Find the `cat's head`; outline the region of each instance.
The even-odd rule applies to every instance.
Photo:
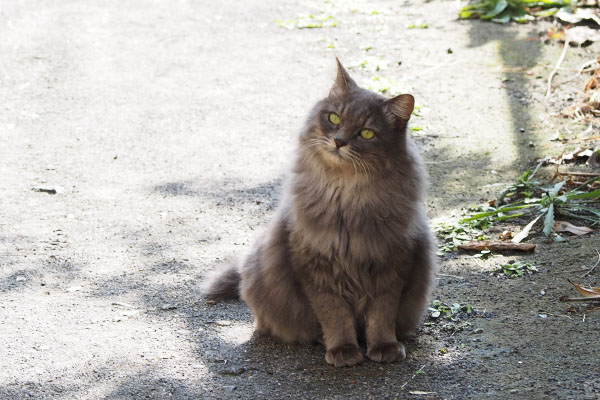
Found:
[[[390,165],[390,160],[400,155],[406,145],[406,127],[414,107],[414,98],[409,94],[402,94],[391,99],[387,99],[377,94],[359,87],[337,59],[337,76],[328,96],[317,104],[308,121],[308,129],[302,134],[302,143],[306,151],[315,153],[322,162],[329,166],[368,175],[372,172],[381,170]]]

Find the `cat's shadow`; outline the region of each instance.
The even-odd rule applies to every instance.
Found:
[[[239,301],[227,301],[209,307],[206,313],[202,313],[202,320],[213,326],[207,328],[203,337],[199,340],[197,356],[201,359],[213,374],[221,377],[219,383],[226,387],[232,384],[243,387],[251,393],[258,389],[251,385],[246,389],[247,378],[262,382],[266,379],[283,378],[300,383],[308,380],[318,386],[322,376],[327,375],[336,378],[336,390],[339,394],[351,393],[352,382],[359,376],[366,381],[381,379],[401,375],[407,375],[413,371],[417,362],[423,363],[422,351],[424,347],[417,336],[412,336],[403,341],[406,347],[408,358],[402,362],[391,364],[376,363],[366,358],[366,350],[363,345],[365,359],[360,365],[344,368],[336,368],[326,363],[324,358],[325,348],[321,343],[305,344],[286,344],[269,336],[260,335],[254,328],[253,318],[245,304]],[[225,316],[236,317],[231,326],[240,324],[245,325],[244,330],[252,329],[252,333],[245,340],[235,343],[223,339],[220,333],[228,327],[215,328],[210,322]]]

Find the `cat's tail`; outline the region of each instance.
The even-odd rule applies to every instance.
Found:
[[[206,298],[214,300],[231,300],[240,298],[240,290],[241,276],[239,271],[237,262],[228,262],[227,264],[209,274],[202,286],[202,292]]]

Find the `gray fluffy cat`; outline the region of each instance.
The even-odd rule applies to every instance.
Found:
[[[348,366],[360,363],[364,359],[359,340],[366,342],[367,356],[375,362],[394,362],[405,358],[405,348],[398,341],[416,328],[426,307],[432,286],[435,264],[432,254],[432,239],[423,205],[425,171],[421,159],[407,134],[407,124],[414,107],[413,96],[405,94],[389,99],[358,87],[339,62],[337,78],[328,96],[315,105],[300,136],[296,159],[278,208],[270,224],[243,262],[219,271],[205,285],[205,296],[216,299],[242,298],[250,307],[256,318],[256,327],[260,334],[271,335],[289,343],[322,342],[326,348],[325,361],[336,366]]]

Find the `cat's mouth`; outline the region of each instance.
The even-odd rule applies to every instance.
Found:
[[[337,148],[335,146],[331,147],[327,147],[323,153],[325,161],[329,163],[334,165],[339,166],[352,162],[351,158],[345,148]]]
[[[343,149],[344,148],[338,148],[334,147],[328,149],[329,153],[333,155],[337,158],[341,160],[345,160],[347,158],[343,156],[345,152]]]

